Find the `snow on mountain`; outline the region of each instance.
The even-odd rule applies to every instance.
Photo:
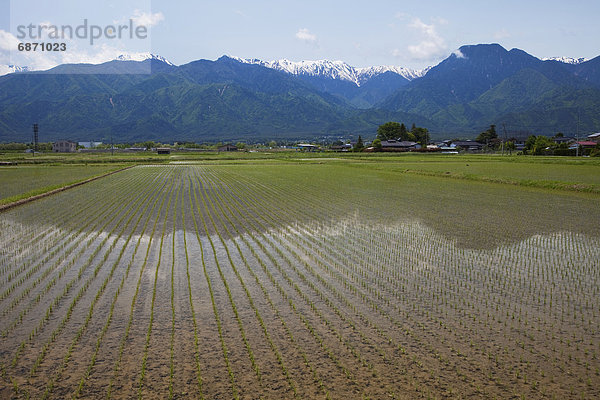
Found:
[[[141,62],[150,59],[160,61],[170,65],[174,66],[174,64],[165,58],[161,56],[154,54],[150,53],[146,53],[140,52],[142,53],[133,53],[121,54],[113,60],[120,61],[136,61]]]
[[[574,64],[574,65],[583,63],[584,62],[588,61],[588,59],[586,58],[581,58],[561,57],[548,57],[546,58],[542,58],[543,61],[557,61],[563,63],[570,64]]]
[[[22,67],[13,65],[0,65],[0,76],[1,76],[13,73],[24,72],[28,72],[30,68],[26,67]]]
[[[431,68],[431,66],[421,70],[415,70],[403,67],[393,66],[374,66],[376,67],[361,68],[357,68],[358,74],[362,83],[378,75],[388,72],[392,72],[397,74],[403,77],[408,80],[413,80],[421,77],[425,75]]]
[[[149,53],[130,53],[126,54],[121,54],[113,60],[120,61],[137,61],[139,62],[151,59],[160,61],[172,66],[174,65],[173,63],[161,56]],[[0,65],[0,76],[1,76],[13,73],[26,72],[31,72],[36,70],[28,67],[22,67],[14,65]]]
[[[281,71],[294,75],[315,76],[327,77],[336,80],[343,80],[348,81],[360,86],[370,79],[386,72],[393,72],[403,77],[408,80],[412,80],[423,76],[430,68],[422,70],[414,70],[402,67],[392,66],[380,66],[364,68],[355,68],[342,61],[317,60],[315,61],[302,61],[296,62],[285,59],[270,61],[264,61],[257,59],[244,59],[237,57],[230,57],[242,63],[254,64]]]

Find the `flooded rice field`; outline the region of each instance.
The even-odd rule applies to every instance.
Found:
[[[0,214],[0,324],[1,398],[97,398],[300,399],[529,398],[598,398],[600,394],[600,245],[597,198],[474,183],[455,183],[436,178],[400,176],[329,165],[300,165],[279,167],[174,165],[137,167]],[[569,210],[569,218],[541,219],[554,208]],[[547,206],[543,214],[534,204]]]

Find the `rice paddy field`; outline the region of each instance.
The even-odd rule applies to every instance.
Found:
[[[402,165],[311,158],[287,163],[282,160],[141,165],[0,213],[0,398],[42,398],[351,399],[479,398],[483,399],[600,398],[600,194],[558,190],[407,173]],[[598,184],[591,176],[581,183]]]
[[[15,166],[0,166],[0,204],[10,203],[12,201],[42,193],[80,181],[112,171],[119,169],[119,167],[112,164],[82,165],[62,165],[37,165]]]

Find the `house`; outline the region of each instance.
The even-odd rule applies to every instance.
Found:
[[[332,145],[330,148],[330,150],[337,152],[347,152],[352,150],[353,146],[352,144],[343,144],[341,145]]]
[[[570,143],[575,142],[576,139],[572,137],[555,137],[552,139],[555,143],[560,144],[565,143],[569,144]]]
[[[398,141],[393,139],[391,140],[381,141],[381,146],[384,151],[408,151],[412,149],[416,149],[421,147],[416,142],[406,141]]]
[[[71,141],[65,140],[59,140],[61,141],[54,142],[52,148],[53,152],[62,152],[60,153],[76,152],[77,150],[77,143]]]
[[[592,141],[598,143],[600,143],[600,131],[599,133],[595,133],[587,136],[588,141]]]
[[[298,144],[297,147],[298,151],[304,151],[311,152],[318,151],[319,149],[319,147],[315,145],[309,144]]]
[[[157,154],[160,155],[169,155],[171,151],[171,149],[169,148],[157,148]]]
[[[574,144],[581,146],[580,147],[584,149],[589,148],[595,148],[598,144],[597,142],[591,141],[579,141]]]
[[[234,145],[228,144],[218,147],[218,151],[221,152],[229,152],[238,151],[238,147]]]
[[[452,144],[458,148],[459,148],[466,151],[479,151],[483,149],[484,145],[484,144],[479,142],[470,140],[465,140],[467,141],[454,141]]]

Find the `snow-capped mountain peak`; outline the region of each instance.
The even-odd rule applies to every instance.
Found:
[[[543,61],[555,61],[563,63],[577,65],[575,64],[580,64],[589,60],[586,58],[559,57],[545,57],[547,58],[542,58]]]
[[[14,65],[0,65],[0,76],[2,76],[13,73],[25,72],[29,72],[29,68],[25,66],[26,67],[22,67]]]
[[[397,74],[403,77],[408,80],[413,80],[419,78],[423,76],[432,68],[430,67],[420,70],[415,70],[408,68],[396,66],[373,66],[375,67],[360,68],[356,68],[361,81],[365,81],[375,76],[388,72],[392,72]]]
[[[327,60],[316,60],[292,61],[284,59],[269,61],[264,61],[257,59],[244,59],[237,57],[229,57],[242,63],[259,65],[284,72],[294,75],[327,77],[336,80],[341,80],[348,81],[360,86],[370,79],[376,76],[384,73],[390,71],[399,75],[408,80],[412,80],[423,76],[429,68],[421,71],[395,66],[382,66],[363,68],[356,68],[342,61],[338,60],[333,61]]]
[[[155,54],[149,53],[145,53],[129,53],[120,55],[113,60],[118,61],[139,61],[139,62],[147,60],[155,60],[163,62],[169,65],[174,66],[174,64],[165,58],[161,56]]]

